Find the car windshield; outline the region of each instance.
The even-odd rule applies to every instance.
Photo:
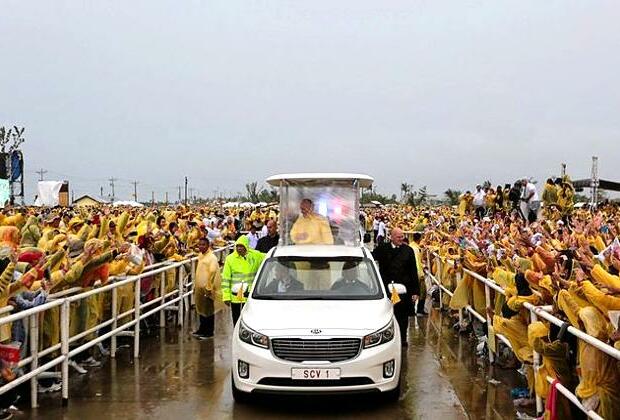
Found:
[[[383,298],[383,292],[371,261],[365,258],[302,258],[281,257],[268,259],[265,263],[253,291],[252,297],[256,299],[302,300],[370,300]]]

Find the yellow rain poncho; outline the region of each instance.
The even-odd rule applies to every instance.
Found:
[[[612,296],[606,294],[600,290],[589,281],[582,281],[582,289],[584,294],[587,299],[591,303],[605,314],[610,310],[620,310],[620,298]]]
[[[20,247],[36,247],[41,237],[41,231],[38,225],[38,219],[34,216],[30,216],[25,224],[21,230],[21,234]]]
[[[207,253],[199,255],[198,260],[196,265],[194,289],[194,297],[196,305],[196,310],[199,315],[208,316],[213,315],[213,313],[223,309],[224,305],[222,301],[221,282],[220,270],[217,258],[210,249]]]
[[[310,214],[306,216],[300,215],[290,230],[290,235],[292,242],[299,245],[306,244],[330,245],[334,242],[328,220],[322,216],[315,214]]]
[[[607,271],[600,265],[596,264],[591,271],[591,275],[594,280],[598,283],[603,285],[603,286],[618,290],[620,290],[620,276],[614,275],[611,274]]]
[[[548,327],[541,322],[536,322],[529,325],[528,330],[528,340],[530,345],[542,358],[542,363],[538,371],[535,375],[535,386],[536,394],[546,399],[550,388],[550,384],[547,380],[547,375],[556,379],[573,393],[578,383],[574,368],[569,365],[569,344],[556,340],[549,342],[546,339],[549,334]],[[560,394],[556,402],[556,411],[559,419],[572,419],[572,409],[571,402]]]
[[[580,382],[576,389],[576,395],[583,400],[598,396],[600,402],[597,413],[606,419],[620,419],[620,394],[618,390],[620,386],[620,371],[617,364],[617,360],[604,353],[593,346],[584,342],[579,342],[579,362],[581,374]],[[583,323],[588,334],[603,341],[608,340],[609,324],[605,318],[596,308],[589,306],[579,311],[579,318]]]
[[[470,274],[465,272],[460,282],[455,289],[454,294],[450,301],[450,308],[455,310],[464,308],[472,302],[475,309],[478,313],[484,313],[486,310],[486,303],[485,288],[484,284],[478,281]],[[464,255],[463,264],[464,267],[483,276],[486,276],[486,263],[480,261],[478,256],[467,250]]]
[[[6,267],[0,276],[0,307],[6,307],[9,299],[14,292],[12,289],[11,284],[15,270],[15,263],[11,262]],[[0,326],[0,342],[4,342],[11,339],[11,323],[7,323]],[[10,314],[6,314],[4,315],[0,315],[0,317],[7,316]]]
[[[23,214],[19,213],[17,213],[17,214],[6,217],[3,220],[3,226],[12,226],[17,227],[19,230],[23,227],[26,222],[26,220]]]
[[[560,290],[557,296],[557,302],[558,306],[564,313],[568,318],[572,326],[576,328],[580,328],[580,323],[578,314],[580,310],[590,305],[590,303],[578,297],[575,293],[568,290]]]
[[[493,318],[493,325],[495,332],[504,335],[509,341],[513,349],[515,355],[519,361],[524,362],[532,363],[533,359],[532,349],[529,344],[528,339],[527,323],[520,314],[510,318],[506,318],[496,315]]]

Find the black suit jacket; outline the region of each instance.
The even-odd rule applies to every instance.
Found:
[[[273,294],[278,294],[278,284],[279,280],[273,279],[267,286],[262,293]],[[291,283],[287,291],[287,292],[300,291],[304,290],[304,284],[299,281],[291,277]]]
[[[273,238],[267,235],[259,239],[257,243],[256,250],[262,252],[262,253],[266,253],[274,247],[276,247],[278,244],[279,239],[279,235],[277,235]]]
[[[420,289],[415,255],[413,249],[407,244],[394,248],[390,241],[379,245],[373,252],[373,257],[378,263],[381,276],[387,290],[387,285],[392,282],[403,284],[407,289],[407,297],[406,302],[411,303],[411,296],[420,294]]]

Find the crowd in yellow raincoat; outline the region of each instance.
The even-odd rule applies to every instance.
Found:
[[[568,177],[546,183],[542,196],[545,203],[542,219],[530,225],[515,212],[511,213],[496,208],[483,220],[475,220],[471,206],[471,194],[462,194],[458,207],[425,207],[394,206],[376,211],[387,218],[389,228],[399,227],[407,231],[423,231],[424,235],[420,245],[423,250],[439,254],[442,263],[433,260],[428,268],[441,278],[443,285],[454,292],[454,296],[446,301],[451,309],[459,310],[471,305],[480,314],[491,313],[495,333],[503,334],[509,341],[518,360],[525,365],[529,386],[545,399],[550,389],[547,376],[557,379],[580,398],[587,407],[592,408],[605,418],[620,418],[620,373],[618,361],[591,345],[579,341],[578,348],[569,348],[566,340],[558,339],[554,327],[543,321],[531,325],[529,313],[523,304],[552,305],[554,316],[620,350],[620,337],[614,311],[620,311],[620,209],[614,204],[602,205],[594,212],[574,209],[574,190]],[[484,285],[465,272],[463,268],[493,280],[506,291],[505,295],[491,291],[491,307],[487,307]],[[558,404],[566,419],[575,414],[575,408],[560,397]],[[532,368],[534,350],[542,355],[543,365],[536,375]]]
[[[75,294],[105,285],[111,279],[140,274],[150,265],[167,260],[180,261],[196,254],[198,240],[207,236],[207,226],[210,218],[215,216],[227,226],[221,236],[212,239],[214,247],[225,245],[227,236],[236,234],[235,219],[243,215],[243,210],[231,209],[225,210],[218,206],[153,208],[140,208],[101,206],[89,208],[7,208],[0,211],[0,308],[10,305],[19,310],[19,304],[26,297],[36,296],[38,305],[54,294]],[[70,335],[74,336],[89,330],[94,331],[73,344],[77,345],[97,334],[96,326],[112,316],[112,292],[106,292],[72,303],[70,309]],[[162,295],[160,276],[143,278],[141,282],[127,284],[117,289],[117,315],[125,315],[117,321],[120,325],[131,320],[130,313],[134,306],[137,286],[143,302]],[[206,295],[221,299],[220,280],[211,277],[215,274],[219,277],[218,259],[211,252],[198,258],[195,290],[198,312],[207,314],[202,297]],[[60,308],[54,308],[41,314],[39,345],[42,350],[60,342]],[[168,269],[164,283],[165,292],[169,292],[178,286],[177,272]],[[0,327],[0,342],[7,343],[14,341],[11,322]],[[274,218],[273,210],[269,210],[264,216]],[[186,263],[185,272],[191,271],[191,265]],[[221,308],[216,298],[216,310]]]

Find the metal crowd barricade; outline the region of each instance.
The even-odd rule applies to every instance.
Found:
[[[437,271],[438,278],[429,270],[431,281],[437,285],[440,289],[440,305],[443,309],[443,297],[441,293],[446,293],[451,297],[453,296],[453,292],[447,289],[442,283],[442,273],[441,269],[443,264],[448,264],[454,266],[454,261],[447,260],[444,262],[440,256],[434,253],[433,252],[433,257],[437,263],[438,268]],[[490,298],[490,288],[500,293],[506,295],[502,288],[490,280],[489,280],[484,282],[485,286],[485,295],[487,308],[491,305]],[[488,315],[489,314],[479,314],[471,305],[467,305],[464,309],[472,316],[479,320],[481,322],[488,325],[492,325],[492,321]],[[508,340],[502,334],[496,334],[496,336],[509,347],[512,348]],[[464,269],[463,271],[473,276],[479,280],[480,276],[470,270]],[[457,285],[461,283],[462,277],[458,272],[456,277]],[[459,310],[459,321],[462,321],[462,311]],[[428,254],[427,259],[430,268],[430,254]],[[493,362],[492,356],[490,352],[491,361]]]
[[[587,334],[583,331],[572,326],[568,326],[567,331],[576,337],[619,361],[620,359],[620,350]],[[427,252],[427,262],[431,281],[440,288],[440,308],[443,308],[443,293],[453,296],[452,292],[446,288],[441,282],[442,273],[441,268],[443,263],[454,264],[454,262],[448,260],[444,262],[438,254],[432,252],[432,256],[437,263],[437,271],[435,276],[431,271],[431,252]],[[526,302],[524,306],[530,313],[530,319],[532,323],[537,321],[539,317],[559,327],[563,326],[565,322],[552,315],[553,306],[536,306]],[[583,406],[576,395],[558,382],[555,386],[558,391],[568,399],[585,414],[590,418],[597,420],[603,420],[603,418],[595,412]],[[484,277],[468,269],[463,269],[463,271],[485,285],[485,295],[487,307],[491,305],[490,294],[491,290],[505,295],[505,291],[496,283],[492,280]],[[469,305],[465,309],[488,327],[492,326],[492,318],[487,315],[485,319]],[[541,358],[537,352],[533,351],[533,369],[538,374],[540,368]],[[536,395],[536,408],[539,415],[544,412],[542,396]],[[513,351],[511,344],[505,336],[497,333],[494,335]],[[547,375],[546,379],[551,385],[555,380]],[[493,363],[492,351],[488,351],[491,363]],[[459,319],[462,320],[462,311],[459,311]],[[457,283],[461,277],[457,276]]]
[[[190,297],[193,293],[194,273],[195,264],[199,257],[195,256],[179,262],[164,262],[151,265],[138,275],[121,278],[111,278],[106,285],[86,291],[80,288],[72,288],[50,295],[46,303],[30,309],[7,315],[14,308],[10,306],[0,309],[0,326],[20,320],[27,321],[30,356],[21,360],[18,364],[19,369],[30,365],[30,371],[0,387],[1,395],[30,380],[31,386],[31,407],[38,407],[38,377],[58,377],[57,373],[48,372],[61,364],[62,392],[63,405],[67,405],[69,396],[69,361],[75,356],[110,338],[110,357],[115,358],[117,350],[117,335],[131,335],[134,340],[134,358],[138,358],[140,353],[140,321],[159,313],[159,327],[165,327],[165,311],[175,305],[178,325],[183,325],[185,315],[190,309]],[[71,304],[111,291],[111,319],[103,320],[96,325],[72,336],[70,334]],[[39,318],[48,311],[55,308],[60,308],[60,342],[45,349],[39,349]],[[159,276],[159,296],[142,304],[140,282],[142,278]],[[133,308],[123,313],[118,314],[118,289],[128,285],[134,285]],[[170,269],[177,272],[175,290],[167,292],[165,275]],[[81,340],[110,326],[110,331],[78,345]],[[39,367],[40,358],[59,352],[59,354]],[[226,254],[233,246],[230,245],[214,250],[215,254]],[[131,316],[131,320],[119,326],[119,320]],[[187,263],[191,268],[186,272],[184,268]],[[71,343],[79,346],[71,349]],[[134,330],[127,333],[127,329]]]

